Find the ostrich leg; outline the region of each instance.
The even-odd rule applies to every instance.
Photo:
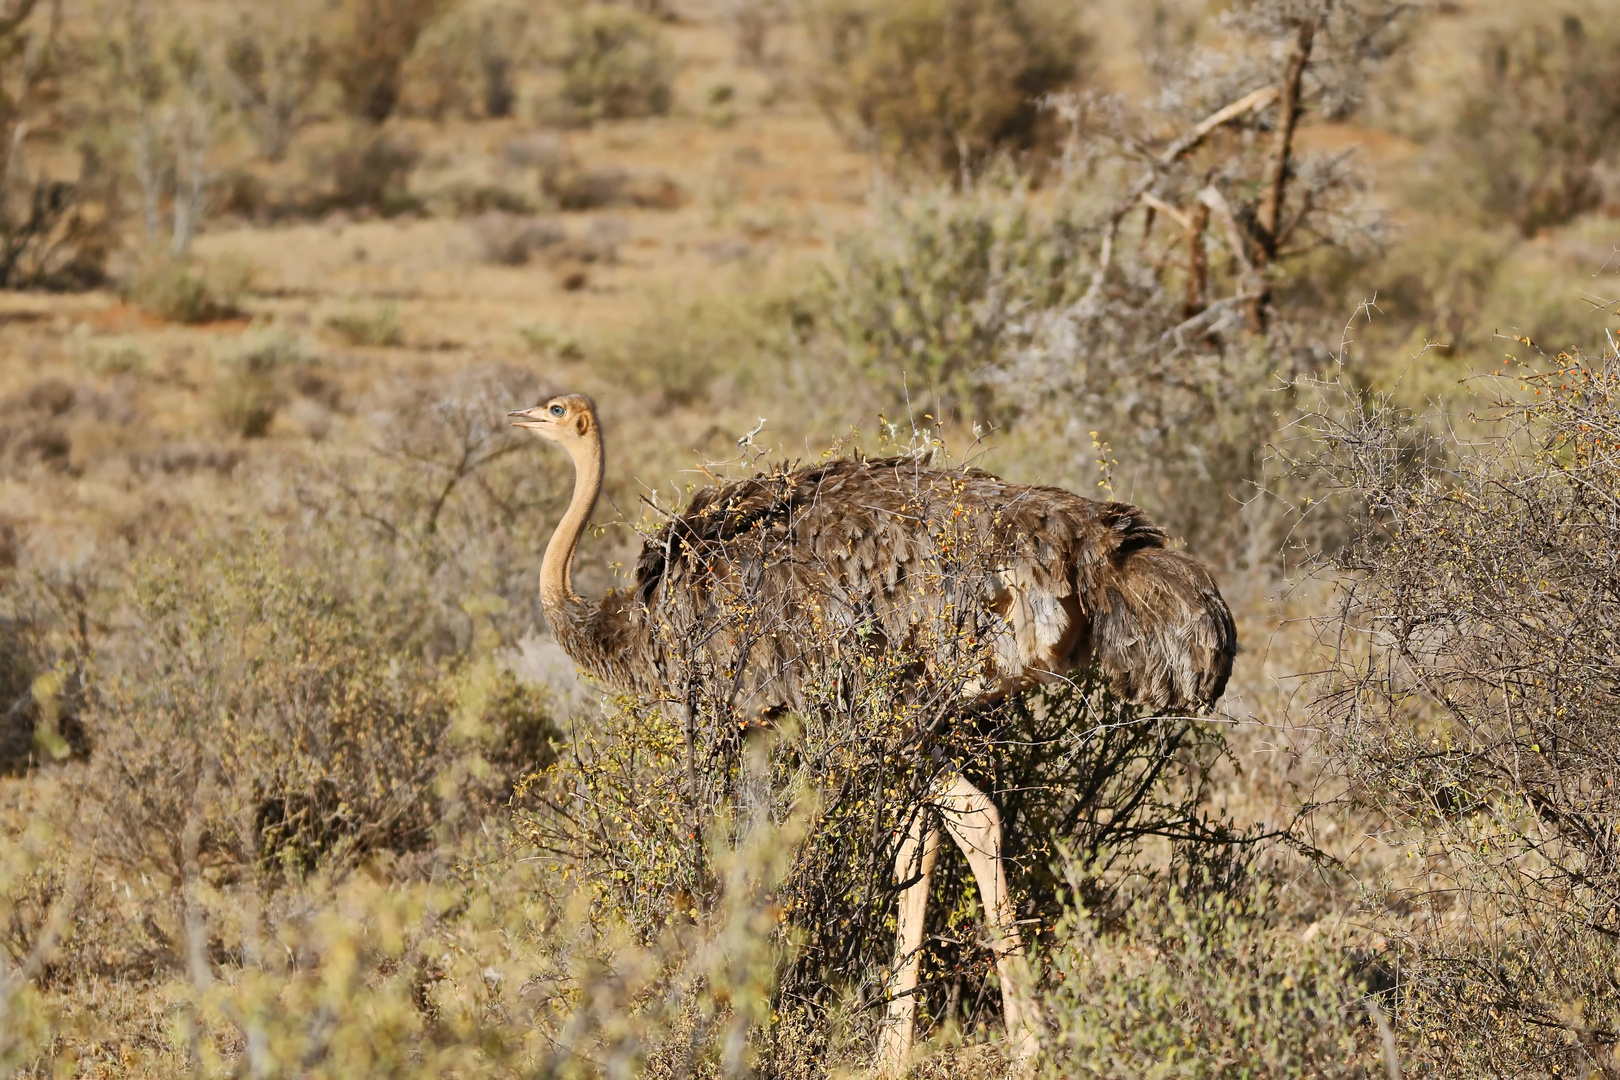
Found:
[[[912,1048],[921,955],[930,882],[938,851],[939,831],[929,820],[927,812],[919,807],[896,855],[895,872],[897,881],[915,880],[901,892],[899,899],[897,948],[893,975],[889,991],[889,1007],[879,1043],[879,1063],[887,1070],[897,1072],[904,1067]]]
[[[999,813],[987,795],[957,773],[944,781],[936,791],[935,803],[946,828],[966,857],[982,896],[1003,999],[1004,1016],[1015,1059],[1029,1063],[1037,1051],[1038,1009],[1028,996],[1029,974],[1001,859],[1002,830]],[[913,1041],[917,988],[929,886],[937,854],[938,832],[919,812],[897,852],[895,871],[898,882],[916,878],[900,895],[895,971],[890,988],[890,1005],[879,1045],[879,1061],[886,1070],[899,1071],[908,1059]]]
[[[1029,995],[1029,972],[1001,859],[1002,825],[999,812],[988,796],[958,773],[943,784],[936,803],[946,829],[966,856],[982,897],[1003,1000],[1004,1016],[1014,1058],[1021,1062],[1030,1062],[1038,1051],[1039,1009]]]

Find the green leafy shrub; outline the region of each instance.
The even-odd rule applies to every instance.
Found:
[[[562,74],[562,98],[580,119],[588,121],[665,115],[671,106],[676,63],[656,21],[628,6],[587,4],[572,14],[565,23],[555,61]]]
[[[811,7],[811,25],[818,49],[813,87],[821,104],[865,146],[904,169],[938,170],[950,173],[980,165],[998,151],[1032,151],[1054,133],[1041,112],[1038,99],[1076,84],[1086,47],[1073,6],[1041,0],[895,0],[877,5],[841,0],[820,0]]]

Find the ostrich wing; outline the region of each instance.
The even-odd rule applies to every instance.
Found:
[[[864,461],[842,460],[794,471],[784,470],[698,492],[687,509],[644,545],[633,596],[618,599],[624,618],[647,619],[655,643],[646,657],[665,668],[679,649],[705,653],[755,706],[804,704],[807,654],[908,644],[928,649],[965,636],[989,642],[994,660],[977,693],[1003,694],[1096,665],[1119,695],[1163,708],[1212,703],[1223,691],[1237,645],[1231,616],[1208,571],[1198,561],[1166,547],[1166,535],[1133,505],[1089,500],[1060,489],[1013,484],[979,470],[927,470],[910,457]]]

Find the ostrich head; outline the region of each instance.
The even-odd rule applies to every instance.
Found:
[[[509,412],[510,423],[514,426],[533,430],[547,440],[557,443],[572,453],[591,440],[598,433],[594,402],[584,395],[570,394],[555,397],[534,408]]]

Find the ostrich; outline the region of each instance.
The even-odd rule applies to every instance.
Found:
[[[603,484],[603,442],[594,402],[574,393],[510,415],[511,422],[563,447],[577,472],[571,501],[544,553],[540,598],[554,636],[577,664],[609,686],[647,697],[669,697],[679,664],[667,627],[699,623],[744,593],[772,606],[774,627],[716,665],[734,678],[733,701],[754,715],[809,706],[817,651],[828,646],[810,627],[835,627],[834,642],[927,642],[929,625],[969,614],[989,648],[974,674],[954,689],[967,701],[992,700],[1093,667],[1122,699],[1178,710],[1212,704],[1224,690],[1237,646],[1233,619],[1205,566],[1168,546],[1166,534],[1133,505],[1090,500],[1060,489],[1012,484],[980,470],[932,470],[914,458],[840,460],[701,490],[684,511],[644,544],[632,589],[592,602],[574,593],[572,561]],[[958,771],[935,783],[929,802],[934,815],[916,813],[898,845],[894,871],[900,889],[897,952],[878,1054],[889,1066],[900,1067],[910,1054],[929,884],[940,838],[936,818],[964,853],[982,895],[1013,1053],[1026,1061],[1035,1053],[1040,1016],[1030,995],[1024,954],[1001,857],[1002,827],[995,803]],[[940,547],[977,540],[993,552],[972,574],[938,574]]]

